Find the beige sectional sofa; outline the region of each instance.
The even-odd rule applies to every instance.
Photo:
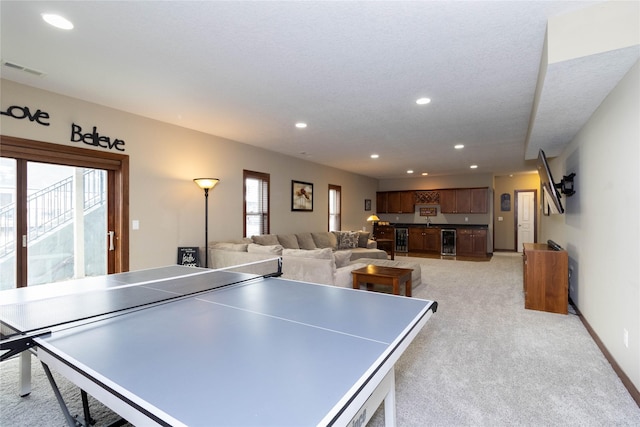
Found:
[[[369,239],[368,232],[344,232],[324,232],[253,236],[249,239],[233,242],[220,242],[211,244],[208,251],[210,259],[209,265],[213,268],[229,268],[233,266],[235,270],[258,274],[266,274],[274,272],[277,267],[278,257],[282,259],[283,278],[344,287],[352,287],[352,271],[370,264],[393,266],[413,269],[412,284],[414,288],[421,283],[420,264],[399,260],[388,260],[386,252],[376,248],[376,241]]]

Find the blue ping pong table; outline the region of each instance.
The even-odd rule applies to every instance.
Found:
[[[134,425],[207,426],[277,426],[328,425],[363,426],[384,400],[386,425],[395,425],[395,363],[438,307],[434,301],[286,280],[273,275],[262,276],[229,271],[175,266],[0,292],[3,359],[26,350],[34,351],[47,371],[54,369]],[[75,422],[60,395],[59,401],[71,426]]]

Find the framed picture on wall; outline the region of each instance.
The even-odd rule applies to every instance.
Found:
[[[313,211],[313,184],[311,183],[304,182],[292,180],[291,191],[292,191],[291,200],[291,211]]]
[[[500,197],[501,203],[501,211],[510,211],[511,209],[511,198],[510,194],[506,193],[502,193]]]
[[[372,206],[371,201],[371,199],[365,199],[364,202],[364,210],[367,211],[371,211]]]

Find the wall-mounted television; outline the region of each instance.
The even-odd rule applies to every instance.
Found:
[[[555,214],[561,214],[565,212],[561,200],[561,196],[553,179],[544,151],[540,148],[539,152],[537,164],[538,173],[540,178],[544,196],[543,199],[543,203],[547,203],[549,207],[549,212]]]

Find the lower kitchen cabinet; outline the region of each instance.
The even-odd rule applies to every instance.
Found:
[[[487,254],[487,229],[458,228],[457,232],[456,253],[458,256],[485,257]]]
[[[424,252],[431,252],[440,253],[441,249],[440,232],[440,228],[420,227],[409,227],[409,236],[408,249],[409,251]]]

